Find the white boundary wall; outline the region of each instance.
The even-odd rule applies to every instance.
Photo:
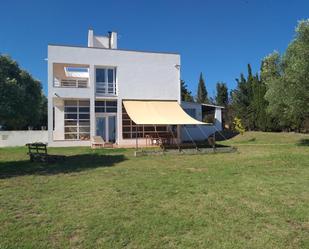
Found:
[[[28,143],[37,142],[47,143],[48,141],[48,131],[34,130],[27,130],[25,131],[0,131],[0,147],[21,146],[23,146]]]

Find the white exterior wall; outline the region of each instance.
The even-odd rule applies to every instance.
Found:
[[[48,131],[40,131],[36,130],[32,131],[27,130],[25,131],[0,131],[0,147],[21,146],[25,146],[25,144],[29,143],[38,142],[47,143],[48,141]]]
[[[180,60],[180,56],[176,54],[145,52],[131,51],[112,49],[77,47],[58,46],[50,45],[48,49],[48,113],[49,141],[52,146],[57,146],[53,144],[52,117],[52,110],[58,95],[61,98],[90,99],[90,123],[91,121],[90,133],[91,137],[95,135],[95,115],[94,111],[95,97],[95,67],[116,67],[116,81],[117,93],[115,97],[97,98],[102,99],[110,98],[118,100],[117,127],[117,136],[116,140],[119,145],[123,144],[126,145],[128,141],[122,139],[122,99],[159,100],[177,100],[180,104],[180,74],[179,70]],[[84,64],[89,65],[90,73],[90,88],[65,88],[53,87],[53,63],[78,64]],[[58,127],[62,127],[62,122],[60,117],[58,125],[55,121],[55,131],[57,131],[57,137],[62,138],[58,133]],[[66,141],[65,144],[70,144],[74,145],[80,143],[79,141]],[[61,115],[58,107],[57,114]]]
[[[221,131],[222,129],[222,109],[220,108],[216,108],[215,111],[215,126],[218,131]]]
[[[95,66],[108,66],[117,68],[117,76],[118,98],[123,99],[157,99],[176,100],[180,101],[180,81],[179,69],[175,66],[180,64],[180,56],[177,54],[172,54],[141,52],[130,51],[111,49],[91,48],[56,46],[48,46],[48,57],[49,63],[85,64]],[[70,91],[66,88],[51,88],[51,95],[57,93],[62,97],[63,95],[83,98],[90,97],[89,88],[85,89],[70,89]],[[95,84],[91,80],[90,85]],[[48,83],[52,86],[52,82]]]

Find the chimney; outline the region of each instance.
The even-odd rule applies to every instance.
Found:
[[[109,32],[109,48],[112,49],[117,49],[117,32]]]
[[[93,41],[94,39],[94,33],[92,28],[89,28],[88,33],[88,47],[94,47]]]

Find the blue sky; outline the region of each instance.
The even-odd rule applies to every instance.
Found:
[[[274,50],[283,52],[293,37],[295,28],[298,20],[309,18],[309,0],[303,0],[219,0],[189,1],[173,0],[139,1],[135,0],[125,1],[30,1],[19,1],[12,0],[0,2],[0,53],[10,55],[25,69],[42,82],[45,93],[47,81],[47,64],[44,60],[47,56],[47,44],[87,45],[87,28],[92,27],[97,34],[104,34],[110,30],[117,31],[120,37],[118,42],[119,48],[128,49],[177,52],[181,54],[181,78],[185,80],[191,90],[195,95],[200,71],[204,74],[206,81],[206,86],[210,95],[214,95],[216,81],[225,81],[230,89],[236,86],[235,80],[241,72],[246,72],[246,63],[251,63],[254,71],[259,70],[261,59]]]

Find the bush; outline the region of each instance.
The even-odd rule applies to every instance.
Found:
[[[245,127],[244,129],[241,119],[237,117],[235,117],[233,122],[234,128],[234,130],[238,132],[242,135],[243,135],[245,131]]]

